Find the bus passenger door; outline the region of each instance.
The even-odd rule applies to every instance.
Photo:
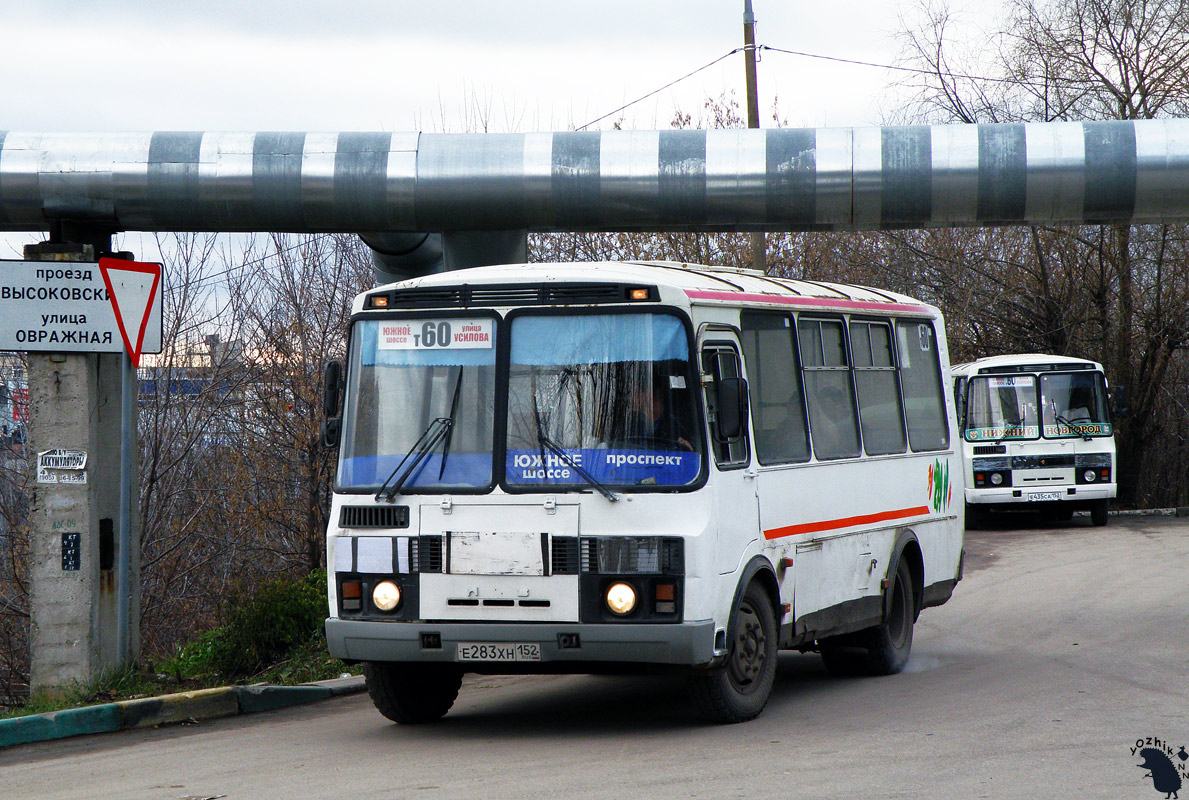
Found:
[[[735,333],[729,330],[708,328],[702,331],[701,356],[702,379],[712,461],[709,480],[714,500],[717,534],[715,551],[718,574],[729,574],[739,568],[745,549],[759,538],[758,502],[756,490],[756,473],[752,467],[747,418],[742,419],[741,431],[736,436],[724,437],[721,429],[719,404],[723,401],[723,382],[735,379],[744,386],[738,343]]]

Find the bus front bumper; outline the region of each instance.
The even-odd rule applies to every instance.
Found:
[[[965,489],[965,503],[972,505],[1004,506],[1013,505],[1067,503],[1077,508],[1101,500],[1115,498],[1117,493],[1116,484],[1112,483],[1094,485],[1077,485],[1073,494],[1069,494],[1069,486],[1057,486],[1044,489],[1033,488],[1008,487],[1001,489]]]
[[[715,623],[711,620],[669,624],[492,623],[356,621],[328,618],[325,627],[330,655],[350,661],[415,662],[446,662],[467,664],[468,671],[489,671],[497,665],[500,672],[565,670],[566,664],[575,667],[583,663],[692,666],[708,665],[714,658]],[[459,643],[534,644],[540,645],[540,661],[496,662],[458,661]]]

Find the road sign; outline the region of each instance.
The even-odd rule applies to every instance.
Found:
[[[143,342],[154,300],[158,296],[161,274],[161,264],[135,262],[112,258],[100,258],[98,263],[126,350],[134,366],[138,367]]]
[[[102,259],[112,280],[110,289],[100,264],[93,262],[39,262],[8,260],[0,261],[0,350],[67,352],[129,352],[135,364],[142,353],[160,353],[162,339],[160,265]],[[121,320],[129,325],[127,338],[121,326]]]

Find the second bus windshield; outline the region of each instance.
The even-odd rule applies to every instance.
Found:
[[[1104,381],[1098,372],[1085,371],[1036,375],[977,376],[971,379],[968,392],[965,437],[967,441],[995,441],[1046,438],[1062,438],[1112,435],[1112,429],[1107,409]]]

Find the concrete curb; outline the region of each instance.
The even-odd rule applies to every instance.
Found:
[[[362,675],[294,686],[258,685],[225,687],[172,694],[158,697],[138,699],[0,720],[0,749],[17,745],[90,734],[147,727],[272,710],[360,692],[366,689]]]

